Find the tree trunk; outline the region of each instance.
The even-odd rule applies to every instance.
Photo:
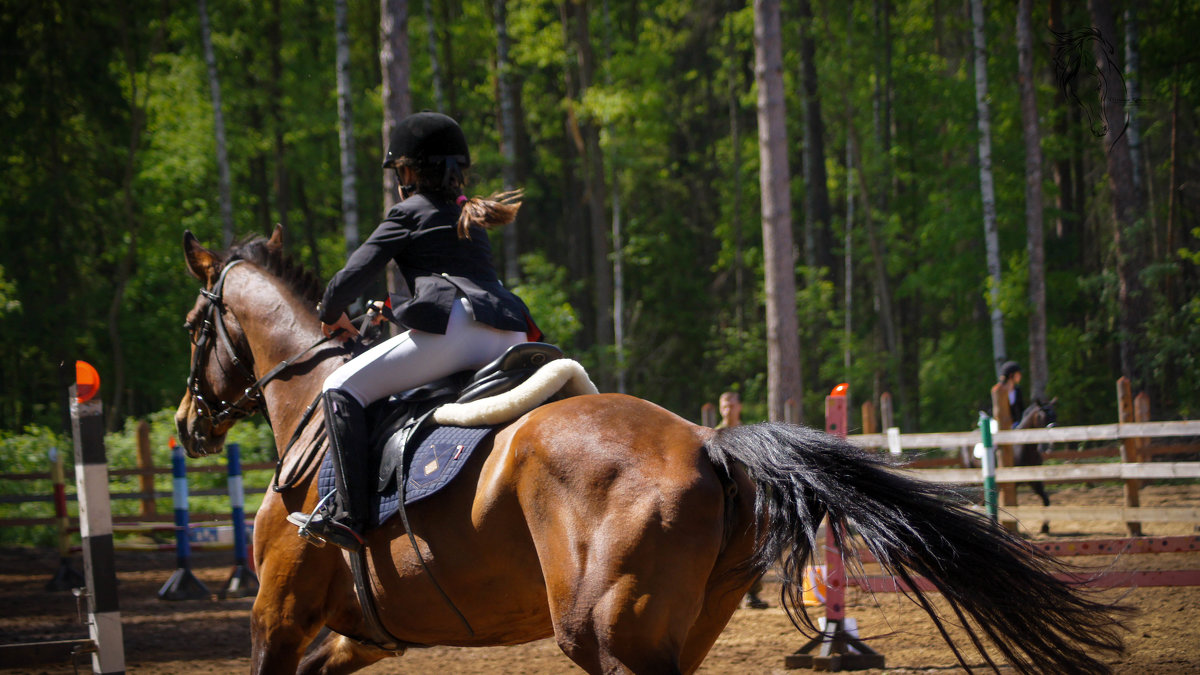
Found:
[[[612,266],[613,282],[613,335],[615,359],[616,389],[617,393],[627,393],[627,369],[625,345],[625,297],[621,197],[618,175],[618,161],[613,157],[610,183],[612,207],[612,227],[611,231],[613,258]],[[606,64],[611,64],[613,60],[612,49],[613,35],[611,14],[609,0],[603,0],[603,14],[605,26],[605,52]],[[605,81],[608,86],[612,85],[611,70],[606,66],[605,73]]]
[[[582,144],[583,169],[585,188],[584,198],[586,209],[591,250],[591,267],[595,345],[602,347],[611,345],[613,340],[612,310],[613,306],[613,284],[608,235],[611,225],[605,212],[606,194],[604,160],[600,146],[600,129],[596,123],[576,117],[576,128]],[[589,10],[586,0],[567,0],[573,10],[563,14],[570,19],[567,34],[577,58],[578,74],[578,101],[585,97],[594,80],[595,68],[594,55],[591,44],[589,24]],[[602,353],[600,375],[602,389],[611,389],[613,371],[608,355]]]
[[[813,273],[820,267],[832,269],[834,263],[830,238],[831,207],[828,192],[824,150],[824,127],[821,113],[819,84],[815,60],[815,43],[813,33],[813,17],[810,0],[800,0],[799,6],[802,77],[804,96],[804,116],[803,173],[805,181],[805,262]]]
[[[350,79],[350,47],[347,20],[346,0],[335,0],[336,59],[339,127],[339,142],[341,151],[342,197],[342,211],[347,259],[359,245],[358,219],[355,168],[354,137],[352,106],[352,93]]]
[[[274,188],[278,218],[277,222],[283,226],[286,230],[290,229],[289,212],[291,208],[289,182],[285,164],[285,156],[284,123],[281,103],[283,99],[282,86],[283,75],[282,54],[283,47],[281,26],[282,22],[281,0],[272,0],[272,11],[268,29],[268,42],[270,57],[269,112],[273,129],[274,165]]]
[[[1178,212],[1178,166],[1179,136],[1178,132],[1179,122],[1179,88],[1178,65],[1173,70],[1171,122],[1168,180],[1168,206],[1164,240],[1165,249],[1172,257],[1176,249],[1175,238],[1176,221]],[[1170,272],[1165,277],[1165,289],[1167,306],[1174,307],[1176,302],[1175,295],[1176,273]]]
[[[1134,185],[1130,141],[1125,124],[1125,104],[1121,87],[1121,70],[1110,41],[1117,33],[1109,0],[1089,0],[1088,5],[1093,22],[1102,39],[1093,41],[1093,50],[1100,80],[1104,83],[1100,91],[1103,113],[1107,123],[1104,139],[1109,186],[1112,202],[1113,240],[1117,261],[1118,289],[1118,340],[1122,375],[1130,379],[1136,390],[1148,384],[1138,362],[1138,354],[1147,299],[1139,275],[1144,266],[1143,228],[1139,222],[1143,212]]]
[[[889,212],[893,178],[891,162],[892,124],[891,108],[892,88],[892,44],[890,26],[890,5],[888,0],[875,0],[874,15],[877,36],[882,42],[881,49],[873,50],[876,56],[873,99],[873,120],[875,139],[881,154],[882,174],[880,182],[882,188],[877,193],[878,205],[883,212]]]
[[[432,9],[432,0],[424,0],[424,11],[428,40],[428,48],[431,65],[432,82],[434,93],[434,103],[437,111],[443,112],[447,111],[443,85],[443,76],[441,70],[440,60],[438,56],[438,47],[439,43],[434,15]]]
[[[768,351],[768,410],[771,421],[782,421],[785,416],[785,403],[791,398],[802,405],[803,386],[800,380],[798,332],[797,328],[793,245],[791,222],[784,95],[779,0],[754,0],[755,61],[760,158],[760,175]]]
[[[560,192],[563,196],[561,221],[563,228],[568,270],[573,278],[588,278],[591,272],[591,246],[590,225],[587,214],[578,207],[586,198],[586,169],[583,170],[584,179],[579,179],[579,166],[585,162],[586,149],[577,115],[577,103],[582,97],[578,76],[574,67],[578,62],[577,49],[571,26],[573,16],[578,9],[572,0],[562,0],[558,7],[566,56],[563,61],[563,76],[565,99],[565,142],[562,153],[564,158]],[[576,307],[581,317],[595,316],[595,293],[590,285],[582,292],[573,295],[571,304]],[[579,349],[588,349],[595,344],[596,331],[582,330],[579,337]]]
[[[122,399],[126,386],[126,363],[120,327],[120,318],[125,292],[137,266],[139,246],[138,241],[142,222],[134,186],[137,173],[139,151],[147,115],[147,108],[151,93],[153,57],[160,52],[164,44],[166,21],[159,21],[148,50],[143,56],[144,63],[137,62],[141,47],[132,44],[136,36],[130,35],[131,26],[122,23],[122,49],[128,74],[129,96],[129,134],[121,186],[122,208],[128,240],[126,250],[117,267],[113,295],[108,309],[107,324],[113,357],[113,380],[107,418],[107,427],[111,432],[119,429],[122,422]],[[143,71],[144,87],[139,87],[138,74]]]
[[[1071,155],[1076,152],[1074,143],[1069,143],[1070,151],[1059,156],[1053,161],[1053,178],[1057,189],[1056,202],[1055,237],[1061,240],[1066,236],[1069,222],[1078,220],[1074,195],[1075,191]],[[1054,134],[1064,140],[1072,138],[1077,126],[1071,122],[1077,113],[1076,106],[1068,104],[1065,91],[1061,85],[1055,88],[1054,108],[1062,112],[1056,118]],[[1062,33],[1066,30],[1063,24],[1061,0],[1052,0],[1049,4],[1050,13],[1049,28],[1052,33]],[[1052,60],[1058,64],[1062,47],[1056,42],[1052,43]]]
[[[408,0],[381,0],[380,47],[380,62],[383,106],[382,141],[383,155],[388,145],[392,132],[398,122],[411,114],[412,106],[410,84],[410,60],[408,46]],[[389,293],[400,297],[409,295],[410,291],[393,260],[388,263],[386,270],[386,285]],[[398,186],[394,171],[383,171],[382,179],[384,212],[388,212],[398,201]],[[393,335],[400,329],[392,324],[388,329]]]
[[[1001,364],[1007,359],[1002,312],[999,303],[1001,279],[1001,267],[997,227],[995,195],[991,158],[991,140],[990,117],[988,105],[987,52],[985,33],[985,19],[982,0],[970,0],[973,29],[975,83],[979,136],[979,166],[982,199],[987,268],[991,283],[990,292],[992,341],[994,366],[998,375]]]
[[[381,0],[380,53],[380,64],[382,79],[383,118],[382,129],[382,146],[384,155],[397,123],[411,114],[412,106],[410,83],[410,72],[411,66],[408,44],[408,0]],[[383,171],[382,177],[385,211],[389,211],[398,202],[398,185],[393,171]]]
[[[738,61],[736,57],[736,44],[732,22],[727,22],[728,39],[726,61],[728,82],[730,141],[732,150],[733,176],[730,225],[733,232],[734,245],[733,271],[735,286],[734,304],[735,314],[734,318],[737,335],[741,338],[745,329],[745,307],[746,303],[745,284],[744,245],[741,215],[743,192],[743,179],[741,155],[741,132],[739,122],[739,95],[740,91]]]
[[[504,191],[514,190],[518,187],[517,166],[517,126],[516,105],[512,75],[512,65],[509,59],[510,42],[507,27],[507,0],[494,0],[494,9],[497,39],[497,70],[501,147],[503,161],[502,172]],[[507,284],[514,285],[519,282],[520,273],[519,260],[519,218],[505,226],[503,237],[504,249],[504,275]]]
[[[225,128],[222,108],[220,83],[212,43],[206,0],[197,0],[204,54],[208,73],[212,103],[214,112],[214,132],[215,136],[219,186],[219,208],[223,226],[223,244],[227,248],[231,245],[234,237],[234,229],[230,172],[227,152]]]
[[[1044,238],[1041,142],[1034,76],[1033,57],[1032,0],[1019,0],[1017,14],[1018,79],[1026,156],[1026,209],[1027,245],[1029,258],[1028,281],[1030,306],[1029,327],[1029,368],[1031,384],[1030,389],[1033,400],[1046,400],[1048,373],[1046,322]]]
[[[1127,133],[1131,160],[1133,187],[1139,198],[1143,193],[1143,182],[1140,170],[1141,164],[1141,139],[1138,106],[1140,101],[1138,72],[1140,63],[1138,43],[1137,20],[1137,3],[1130,3],[1124,12],[1125,81],[1128,95],[1125,103],[1128,125]]]

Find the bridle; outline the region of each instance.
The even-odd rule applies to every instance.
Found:
[[[183,326],[193,335],[194,348],[187,383],[187,387],[195,406],[196,414],[209,423],[211,428],[248,417],[262,407],[261,389],[265,382],[255,380],[254,373],[238,356],[228,332],[224,318],[223,287],[229,271],[244,261],[240,259],[229,262],[222,270],[211,290],[200,288],[200,294],[207,300],[197,326],[191,320]],[[221,400],[219,410],[207,400],[201,391],[198,374],[202,372],[205,360],[214,349],[210,348],[214,335],[226,351],[233,365],[249,380],[255,382],[244,390],[239,398],[232,403]]]
[[[245,260],[236,259],[224,266],[211,290],[201,288],[200,293],[207,301],[200,319],[199,328],[191,320],[183,326],[193,335],[194,348],[186,387],[191,394],[197,416],[209,423],[209,428],[214,429],[223,424],[236,422],[261,411],[270,421],[263,398],[263,388],[304,355],[334,338],[336,334],[321,339],[290,358],[282,361],[261,377],[256,379],[254,371],[239,358],[225,324],[224,314],[227,308],[223,305],[223,287],[229,271]],[[218,408],[208,402],[200,390],[198,373],[202,372],[205,358],[214,350],[209,347],[214,335],[227,352],[231,361],[247,380],[253,381],[233,403],[221,400]]]

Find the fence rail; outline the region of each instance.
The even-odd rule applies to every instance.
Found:
[[[1102,441],[1190,436],[1200,436],[1200,419],[1186,421],[1152,422],[1059,427],[1043,429],[1000,430],[994,433],[994,440],[997,445],[1011,445],[1035,443],[1056,443]],[[936,448],[949,449],[972,447],[981,441],[981,433],[977,430],[966,432],[920,433],[899,434],[899,447],[903,450]],[[889,449],[887,433],[848,435],[848,441],[863,448]]]

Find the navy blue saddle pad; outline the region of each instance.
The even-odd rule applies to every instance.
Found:
[[[416,447],[411,461],[404,504],[410,505],[436,493],[448,484],[466,464],[474,450],[487,435],[493,431],[493,427],[465,427],[441,426],[434,429],[426,435]],[[385,492],[372,491],[371,506],[371,527],[381,524],[397,513],[400,494],[396,480]],[[318,474],[318,489],[320,497],[324,497],[334,490],[335,482],[332,461],[332,453],[327,452]],[[370,482],[375,482],[372,474]]]

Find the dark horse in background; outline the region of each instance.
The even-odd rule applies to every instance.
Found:
[[[944,622],[964,625],[972,646],[992,668],[995,653],[1019,672],[1107,673],[1103,656],[1123,650],[1116,607],[1087,597],[1085,591],[1057,577],[1061,564],[948,498],[943,488],[899,474],[881,457],[809,428],[768,423],[717,430],[701,427],[643,399],[613,394],[576,396],[541,406],[496,430],[446,489],[408,508],[408,530],[395,518],[367,534],[368,584],[384,628],[403,643],[386,648],[373,641],[353,584],[347,553],[303,540],[285,518],[291,511],[310,511],[317,502],[315,468],[323,451],[320,412],[306,425],[305,407],[316,398],[325,377],[349,357],[342,345],[324,344],[314,306],[320,286],[283,254],[281,228],[269,239],[255,238],[221,255],[203,248],[189,232],[183,237],[187,268],[204,286],[185,323],[192,337],[191,376],[175,420],[184,448],[192,457],[217,452],[235,421],[259,411],[270,421],[281,456],[276,488],[268,490],[255,518],[254,553],[261,585],[251,616],[252,673],[349,673],[410,647],[512,645],[553,636],[566,655],[588,673],[690,673],[697,669],[756,577],[782,555],[784,607],[796,622],[813,627],[803,609],[802,576],[815,550],[818,527],[827,516],[845,552],[865,545],[888,573],[907,583],[965,668],[969,659],[953,643]],[[914,580],[929,578],[949,607],[939,612]]]
[[[1037,400],[1024,410],[1021,420],[1015,425],[1013,429],[1025,429],[1048,428],[1053,427],[1057,420],[1054,405],[1058,399],[1053,399],[1047,403]],[[1014,466],[1043,466],[1044,457],[1040,445],[1036,443],[1018,445],[1014,453]],[[1050,506],[1050,501],[1043,481],[1032,481],[1027,483],[1046,507]],[[1049,532],[1049,522],[1043,521],[1040,531],[1044,534]]]

